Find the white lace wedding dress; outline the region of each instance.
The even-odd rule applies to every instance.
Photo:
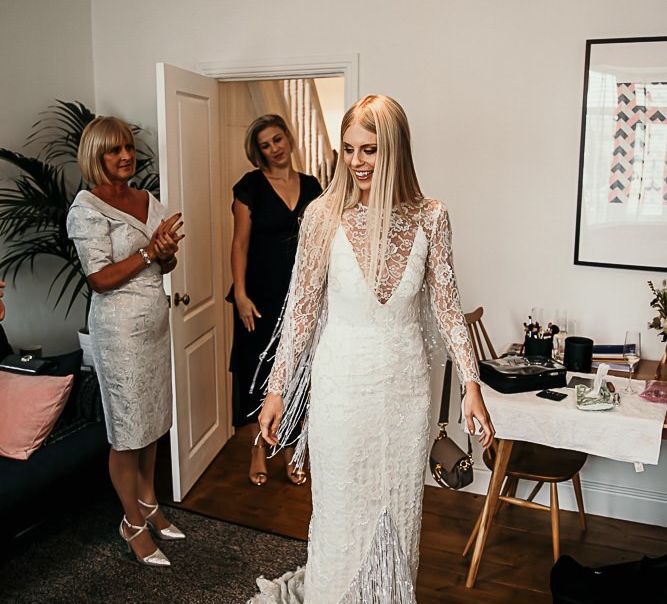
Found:
[[[366,246],[366,208],[361,204],[345,212],[333,240],[327,274],[322,274],[321,239],[317,234],[326,208],[320,199],[307,209],[301,229],[299,252],[280,342],[268,389],[283,394],[287,403],[284,424],[292,424],[306,410],[308,414],[307,436],[311,467],[313,512],[310,524],[307,567],[274,580],[258,579],[261,593],[250,601],[254,604],[406,604],[415,602],[424,476],[429,440],[429,367],[424,342],[423,296],[427,296],[436,325],[454,357],[462,384],[478,380],[477,368],[463,318],[451,260],[451,237],[446,209],[440,202],[425,199],[405,214],[393,211],[385,268],[378,292],[369,287],[362,267],[368,266]],[[310,401],[304,377],[311,377]],[[292,425],[286,425],[280,432],[289,433]]]

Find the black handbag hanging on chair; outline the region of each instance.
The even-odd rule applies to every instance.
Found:
[[[433,478],[442,487],[453,489],[460,489],[472,483],[473,479],[473,470],[472,447],[469,435],[468,438],[468,453],[464,452],[447,434],[446,429],[449,419],[449,407],[451,386],[452,364],[451,360],[446,360],[445,373],[438,424],[440,428],[439,433],[434,442],[430,452],[429,463]]]

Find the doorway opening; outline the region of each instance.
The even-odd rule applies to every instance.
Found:
[[[182,212],[188,221],[190,235],[183,245],[181,269],[167,279],[165,285],[169,292],[188,292],[192,303],[172,309],[172,336],[174,419],[169,441],[172,481],[171,488],[174,501],[183,501],[205,469],[216,465],[215,458],[232,435],[232,379],[228,371],[233,329],[232,307],[224,299],[232,284],[230,262],[233,228],[232,187],[245,173],[254,169],[246,157],[243,143],[248,125],[259,115],[276,112],[285,119],[297,142],[292,162],[298,171],[315,176],[324,188],[330,181],[336,161],[340,120],[345,108],[357,95],[357,58],[334,58],[322,60],[299,60],[295,63],[265,64],[253,67],[218,64],[199,64],[199,74],[164,64],[158,64],[158,129],[162,199],[170,212]],[[247,486],[252,487],[248,480],[249,453],[243,464]],[[224,498],[235,497],[230,491]]]
[[[260,115],[275,113],[284,118],[294,137],[293,165],[296,170],[316,177],[324,190],[331,180],[339,151],[340,125],[345,109],[345,77],[338,75],[326,77],[271,79],[218,82],[219,102],[222,233],[220,240],[224,249],[218,259],[223,266],[223,292],[229,292],[232,283],[229,269],[233,230],[232,187],[245,173],[256,169],[245,156],[244,143],[247,127]],[[184,506],[194,500],[198,511],[204,510],[213,516],[266,531],[271,511],[279,500],[302,510],[279,531],[302,539],[310,516],[310,482],[303,486],[295,486],[288,479],[283,454],[267,461],[269,479],[262,489],[250,483],[249,477],[252,437],[249,425],[236,430],[230,427],[231,436],[187,495],[182,493]],[[224,304],[224,329],[228,336],[222,339],[230,345],[233,328],[232,304]],[[232,417],[232,387],[226,389],[227,421]],[[229,355],[229,350],[218,358],[224,372],[228,371]]]
[[[340,149],[340,125],[345,109],[345,78],[341,76],[310,78],[296,78],[219,82],[222,176],[223,229],[227,231],[223,241],[231,242],[233,233],[232,188],[246,173],[256,169],[245,157],[244,142],[247,128],[257,117],[267,114],[279,114],[291,130],[295,142],[292,160],[294,170],[317,177],[323,190],[330,184]],[[310,516],[310,480],[303,487],[292,484],[287,476],[286,459],[282,453],[267,461],[268,483],[260,488],[250,483],[249,476],[253,436],[248,425],[237,430],[190,491],[199,508],[214,516],[261,530],[270,530],[270,512],[279,501],[302,510],[278,530],[302,539]],[[229,265],[231,251],[226,249],[220,261]],[[230,396],[227,401],[230,418],[232,401]],[[230,282],[224,284],[224,292],[231,286]],[[231,311],[231,305],[227,305],[226,312]],[[231,321],[225,324],[232,328]]]

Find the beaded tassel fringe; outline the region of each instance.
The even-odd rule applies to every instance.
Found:
[[[366,558],[346,593],[339,604],[417,604],[409,565],[401,547],[395,527],[386,508],[381,514]],[[305,571],[301,568],[294,572],[289,572],[271,582],[262,576],[256,581],[261,592],[250,600],[247,604],[301,604],[305,595],[303,589]],[[308,602],[317,602],[317,594],[309,594]]]
[[[310,402],[310,383],[312,363],[322,331],[327,322],[327,304],[325,299],[315,325],[314,333],[299,357],[295,366],[287,365],[285,390],[283,395],[284,411],[277,435],[278,444],[272,447],[270,457],[274,456],[285,447],[295,446],[295,452],[291,461],[297,469],[304,469],[306,456],[308,428],[308,410]],[[289,294],[288,294],[268,345],[260,355],[259,362],[252,381],[250,392],[254,392],[260,368],[264,362],[273,360],[273,356],[269,356],[272,350],[282,338],[286,347],[290,346],[294,337],[290,332],[291,325],[285,325],[285,317],[289,312]],[[288,441],[289,435],[294,433],[300,422],[303,422],[300,433],[295,439]],[[266,397],[270,375],[260,387]],[[292,359],[288,351],[285,358]],[[249,415],[256,413],[261,406]]]
[[[340,604],[417,604],[409,566],[405,555],[401,547],[395,527],[387,509],[384,509],[378,521],[378,525],[365,561]]]

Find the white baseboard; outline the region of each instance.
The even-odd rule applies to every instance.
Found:
[[[582,489],[586,514],[596,515],[658,526],[667,527],[667,493],[641,489],[619,485],[609,484],[582,479]],[[491,473],[487,468],[476,465],[474,471],[474,482],[462,491],[485,495],[487,491]],[[559,484],[559,508],[576,512],[577,506],[571,481]],[[518,496],[527,496],[534,484],[524,481],[519,484]],[[548,506],[548,489],[543,487],[535,500]],[[437,486],[429,472],[425,484]]]

